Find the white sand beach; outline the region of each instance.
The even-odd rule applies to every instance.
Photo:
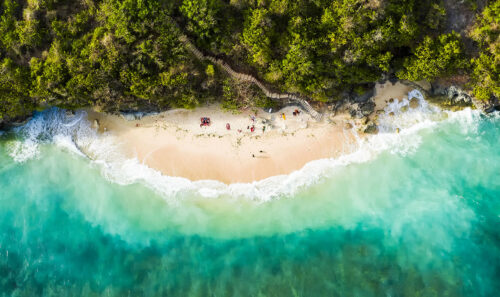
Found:
[[[218,104],[191,110],[177,109],[150,116],[137,120],[128,121],[121,116],[89,111],[89,121],[99,121],[99,131],[109,134],[117,139],[127,157],[136,157],[140,162],[169,176],[180,176],[195,180],[212,179],[227,183],[250,182],[281,174],[288,174],[301,168],[310,161],[325,158],[331,158],[350,151],[357,137],[364,137],[351,124],[356,124],[347,113],[325,115],[323,121],[317,122],[299,108],[292,105],[273,113],[260,110],[247,110],[236,113],[222,111]],[[409,87],[399,84],[388,84],[376,86],[376,110],[382,110],[391,97],[400,99],[406,96]],[[200,117],[209,117],[212,125],[200,127]],[[298,116],[292,114],[297,108],[302,111]],[[226,124],[230,124],[230,130],[226,129]],[[250,132],[253,125],[255,130]]]

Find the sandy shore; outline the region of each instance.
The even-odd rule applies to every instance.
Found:
[[[302,111],[298,116],[293,116],[293,111],[298,107],[288,107],[276,113],[246,111],[236,114],[221,111],[218,105],[191,110],[173,110],[139,120],[127,121],[120,116],[89,112],[89,120],[98,119],[100,132],[106,131],[116,137],[128,157],[137,157],[139,161],[167,175],[187,177],[192,180],[213,179],[228,183],[249,182],[280,174],[286,174],[299,169],[312,160],[333,157],[345,151],[352,138],[352,133],[344,130],[343,122],[349,118],[345,116],[337,116],[339,122],[331,123],[317,123]],[[200,118],[205,116],[211,119],[211,126],[200,127]],[[254,133],[249,130],[252,126],[256,127]],[[226,129],[226,123],[230,124],[230,130]],[[283,112],[286,119],[281,118]]]
[[[189,110],[177,109],[136,120],[128,121],[120,116],[89,111],[89,121],[97,120],[99,124],[99,131],[111,135],[117,139],[127,157],[135,157],[141,162],[169,176],[180,176],[195,180],[212,179],[227,183],[250,182],[281,174],[287,174],[299,169],[312,160],[334,157],[350,151],[358,133],[350,128],[353,121],[347,114],[327,115],[320,124],[303,111],[297,116],[293,116],[293,111],[300,108],[291,106],[274,113],[247,110],[237,114],[222,111],[218,105]],[[399,84],[393,85],[378,85],[375,98],[377,109],[381,111],[390,98],[403,98],[410,89]],[[211,117],[211,126],[200,127],[200,117]],[[249,130],[252,126],[256,127],[254,133]],[[230,124],[230,130],[226,129],[226,123]]]

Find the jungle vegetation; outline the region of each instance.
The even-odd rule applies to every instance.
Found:
[[[134,109],[164,109],[172,107],[192,107],[217,100],[230,109],[251,104],[261,106],[273,104],[256,91],[232,80],[213,65],[196,60],[178,40],[179,34],[186,34],[201,51],[224,59],[236,69],[253,75],[278,91],[298,93],[314,101],[328,102],[339,99],[343,93],[358,90],[384,77],[414,80],[427,80],[464,74],[470,76],[470,87],[477,98],[484,100],[500,95],[499,79],[500,47],[499,43],[500,3],[492,0],[482,11],[472,4],[470,9],[476,9],[477,20],[470,32],[453,32],[446,28],[446,11],[443,0],[147,0],[0,0],[0,120],[11,120],[49,106],[69,108],[91,107],[107,111]],[[463,44],[466,38],[475,40],[473,48],[468,50]]]

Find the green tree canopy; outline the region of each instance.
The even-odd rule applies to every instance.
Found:
[[[466,67],[463,46],[460,36],[456,33],[442,34],[436,38],[426,36],[422,43],[416,48],[412,56],[406,59],[404,65],[404,69],[398,72],[398,76],[403,79],[418,81],[423,79],[430,80],[442,76],[446,76],[456,72],[458,70]]]

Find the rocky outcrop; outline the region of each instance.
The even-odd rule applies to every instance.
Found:
[[[462,106],[473,106],[473,100],[471,96],[465,91],[454,85],[448,87],[444,87],[439,85],[433,85],[431,91],[431,95],[437,97],[443,97],[447,100],[449,105]]]
[[[419,100],[416,98],[412,98],[409,103],[409,107],[413,109],[418,108],[419,104]]]
[[[98,120],[99,119],[95,119],[93,122],[91,127],[96,130],[99,130],[100,126],[100,124]]]
[[[442,104],[446,106],[463,107],[468,106],[472,106],[478,109],[482,110],[487,113],[500,110],[500,101],[496,98],[492,98],[487,101],[483,101],[475,99],[470,93],[455,85],[445,86],[436,84],[432,87],[429,100]]]
[[[352,117],[356,119],[360,119],[368,116],[374,112],[376,104],[374,103],[372,99],[374,95],[374,89],[369,91],[362,94],[350,93],[344,93],[342,100],[335,105],[335,110],[346,110]]]
[[[126,120],[129,121],[139,120],[146,116],[149,116],[159,114],[156,112],[148,112],[150,113],[137,111],[133,111],[131,112],[120,112],[120,116]]]
[[[379,130],[377,125],[374,123],[369,123],[364,131],[364,133],[371,134],[377,134]]]
[[[370,100],[369,100],[365,102],[347,103],[347,107],[351,116],[358,119],[368,116],[374,112],[376,106],[374,102]]]
[[[19,117],[14,119],[0,120],[0,130],[4,129],[6,130],[13,127],[17,127],[22,126],[28,123],[32,118],[32,116],[30,115],[28,115],[24,117]]]
[[[476,108],[484,110],[486,113],[490,113],[496,111],[500,111],[500,102],[497,98],[493,98],[488,101],[481,101],[473,98],[473,102],[476,107]]]

